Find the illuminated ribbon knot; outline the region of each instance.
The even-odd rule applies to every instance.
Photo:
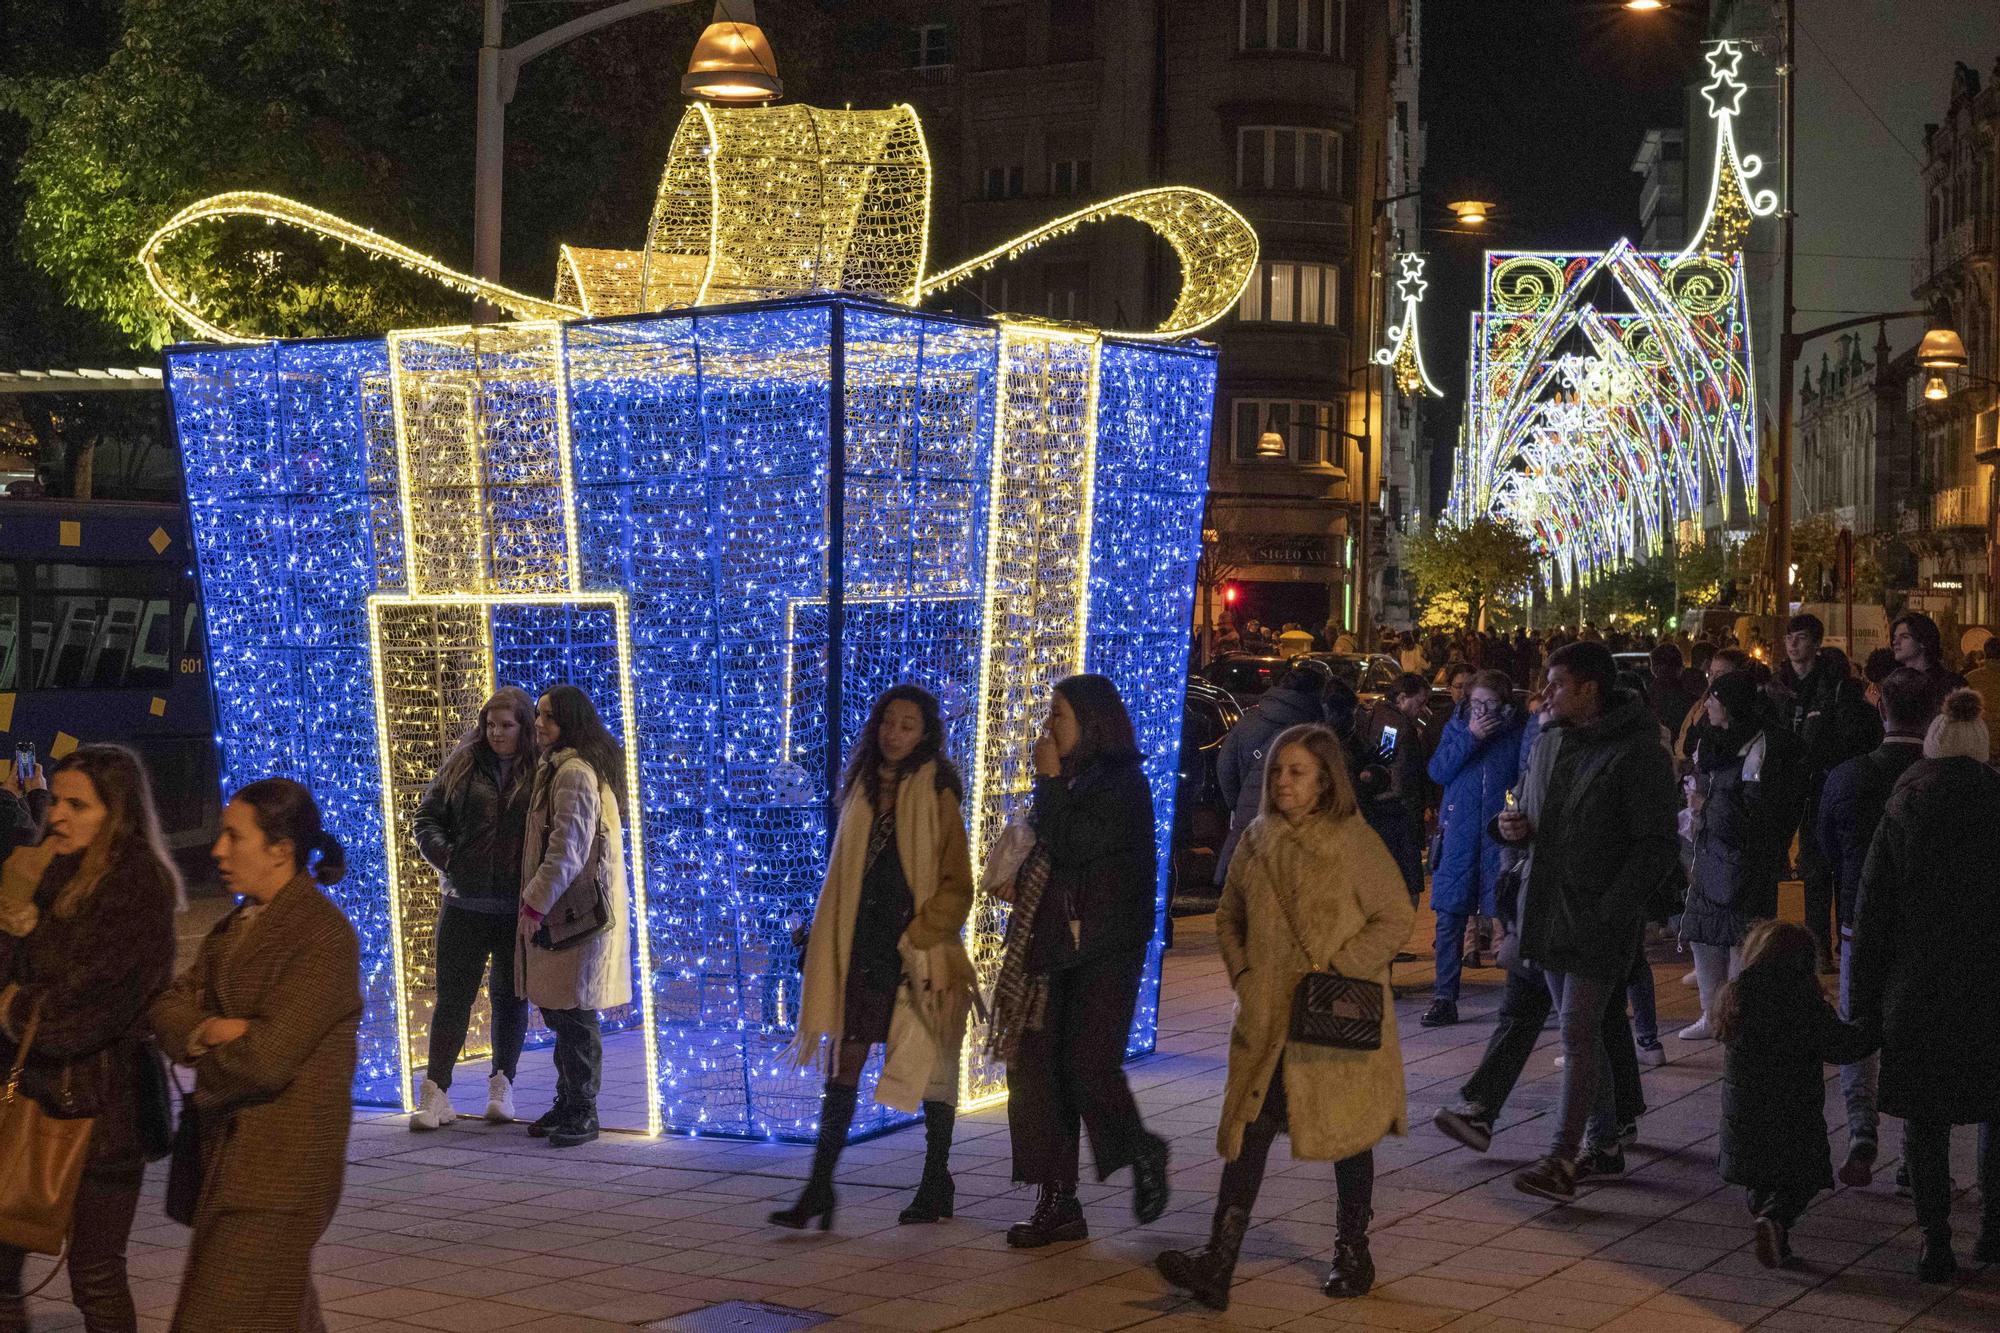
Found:
[[[1246,219],[1217,196],[1189,187],[1160,187],[1128,193],[1064,215],[950,269],[926,273],[933,171],[919,118],[908,104],[883,111],[836,111],[802,106],[732,109],[696,105],[686,110],[672,144],[643,251],[562,247],[555,298],[547,301],[460,272],[366,228],[278,195],[240,191],[206,198],[180,211],[148,239],[139,256],[150,284],[173,313],[205,337],[237,343],[261,340],[255,332],[224,327],[203,316],[196,295],[175,287],[158,259],[163,244],[186,228],[227,218],[258,217],[385,258],[525,320],[597,317],[833,291],[870,295],[909,306],[1086,224],[1121,217],[1140,222],[1165,240],[1181,262],[1182,286],[1172,310],[1158,328],[1118,336],[1165,339],[1191,334],[1223,317],[1243,293],[1258,257],[1258,238]]]

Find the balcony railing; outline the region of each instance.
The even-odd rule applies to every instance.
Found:
[[[1961,528],[1984,529],[1988,523],[1987,486],[1977,483],[1970,483],[1940,489],[1929,498],[1929,527],[1934,530]]]
[[[1924,287],[1934,276],[1979,253],[1993,249],[1994,233],[1994,217],[1990,214],[1977,214],[1946,230],[1936,243],[1913,259],[1911,267],[1911,287],[1913,291]]]

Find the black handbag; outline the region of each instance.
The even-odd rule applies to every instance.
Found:
[[[203,1169],[201,1155],[199,1114],[188,1092],[179,1086],[178,1076],[169,1074],[179,1094],[180,1112],[172,1140],[163,1211],[169,1219],[187,1226],[193,1225],[202,1185]]]
[[[549,951],[564,951],[578,947],[605,931],[611,922],[611,907],[604,866],[605,842],[601,825],[591,843],[588,863],[557,899],[532,937],[534,946]],[[546,852],[553,811],[551,802],[544,819],[543,847]]]
[[[1325,971],[1311,970],[1301,977],[1293,991],[1288,1038],[1294,1043],[1342,1050],[1373,1051],[1381,1048],[1385,1010],[1384,987],[1378,982],[1344,976],[1333,970],[1330,963]],[[1312,958],[1282,893],[1273,892],[1297,946],[1310,962]]]

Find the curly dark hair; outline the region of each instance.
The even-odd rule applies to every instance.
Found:
[[[944,751],[945,735],[939,700],[927,690],[913,683],[902,683],[885,690],[872,705],[842,777],[841,796],[843,800],[860,784],[871,806],[879,808],[881,772],[884,763],[878,736],[888,707],[899,700],[916,706],[923,720],[924,733],[910,753],[896,767],[896,781],[920,769],[925,762],[935,759],[937,787],[963,799],[964,789],[959,771]]]

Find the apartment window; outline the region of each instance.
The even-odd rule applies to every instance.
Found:
[[[1237,186],[1246,189],[1269,189],[1325,195],[1339,195],[1342,169],[1342,136],[1336,131],[1297,127],[1245,126],[1238,129]]]
[[[939,23],[918,25],[913,31],[913,65],[920,69],[951,65],[953,58],[950,25]]]
[[[1238,309],[1238,319],[1247,322],[1305,323],[1335,327],[1339,325],[1339,271],[1336,265],[1261,262],[1254,267],[1252,276]]]
[[[989,200],[996,200],[1020,197],[1025,193],[1025,174],[1023,165],[1017,163],[990,166],[985,169],[983,180],[983,197]]]
[[[1247,51],[1297,51],[1345,58],[1346,0],[1240,0],[1240,49]]]
[[[1027,65],[1030,60],[1029,40],[1034,6],[1028,3],[985,4],[980,13],[981,30],[980,63],[984,69],[1015,68]]]
[[[1049,161],[1049,191],[1052,195],[1065,196],[1087,193],[1090,189],[1091,163],[1087,158],[1066,158]]]
[[[1082,262],[1053,262],[1044,265],[1045,313],[1052,318],[1066,320],[1082,320],[1086,318],[1089,282],[1089,264]]]
[[[1097,20],[1097,0],[1050,0],[1049,49],[1051,59],[1068,60],[1086,60],[1094,57]]]
[[[1310,466],[1334,459],[1333,430],[1335,404],[1329,402],[1240,398],[1232,400],[1233,421],[1232,452],[1235,461],[1250,463],[1290,463]]]

